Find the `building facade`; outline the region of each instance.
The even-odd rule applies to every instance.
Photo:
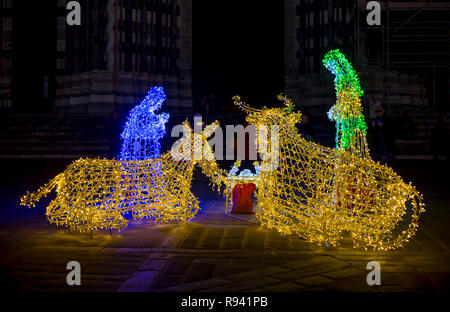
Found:
[[[158,85],[165,87],[168,98],[165,107],[176,115],[192,111],[191,75],[192,43],[192,1],[178,0],[136,0],[80,1],[82,10],[81,26],[69,26],[66,22],[66,1],[58,1],[59,9],[57,25],[57,68],[55,108],[60,111],[105,114],[117,111],[127,110],[142,98],[151,86]]]
[[[39,85],[35,95],[29,97],[29,101],[44,94],[45,99],[49,98],[54,112],[83,114],[108,115],[115,111],[127,111],[144,97],[150,87],[157,85],[164,87],[168,97],[165,108],[173,114],[184,114],[192,111],[191,70],[192,58],[192,0],[79,0],[81,11],[81,25],[68,25],[67,16],[70,11],[66,7],[69,1],[57,0],[46,4],[46,9],[35,3],[35,9],[41,9],[42,19],[51,20],[51,27],[40,27],[39,20],[33,21],[35,30],[33,34],[47,39],[33,41],[27,38],[27,27],[33,27],[33,22],[26,26],[27,17],[23,14],[30,14],[24,5],[16,0],[1,0],[0,51],[1,55],[0,74],[0,105],[7,110],[24,104],[24,97],[20,94],[32,84]],[[15,51],[12,28],[16,23],[21,27],[20,38],[17,42],[22,46],[21,54]],[[29,73],[40,72],[33,83],[26,82],[22,78],[27,75],[27,69],[19,66],[25,62],[31,63],[30,58],[34,63],[30,66]],[[39,66],[41,68],[53,67],[48,73],[31,67],[39,61],[43,54],[52,64]],[[31,53],[34,47],[41,54]],[[46,43],[45,49],[37,46]],[[35,112],[40,110],[34,109],[29,112]],[[51,43],[47,43],[50,37]]]
[[[334,91],[331,86],[326,87],[327,76],[320,61],[328,49],[339,47],[344,53],[354,55],[355,39],[355,2],[350,0],[329,1],[325,0],[314,1],[310,0],[285,0],[285,55],[285,93],[294,99],[294,102],[303,107],[307,106],[311,114],[322,114],[325,108],[332,105],[334,97]]]
[[[0,26],[0,44],[1,42],[0,51],[0,109],[7,110],[12,107],[11,94],[12,68],[12,34],[13,9],[12,11],[13,0],[0,0],[0,17],[1,21]]]
[[[326,51],[338,48],[347,55],[358,72],[365,93],[364,102],[373,102],[389,106],[391,112],[400,114],[405,110],[420,112],[439,111],[439,105],[447,106],[448,99],[444,93],[448,93],[444,87],[442,94],[434,88],[441,80],[448,81],[449,55],[449,41],[448,22],[446,16],[450,8],[449,3],[412,1],[408,2],[396,1],[379,1],[381,8],[381,25],[369,26],[366,21],[367,14],[366,1],[348,0],[285,0],[285,78],[285,92],[302,108],[306,107],[310,113],[321,115],[334,103],[334,92],[331,81],[332,77],[323,68],[321,60]]]

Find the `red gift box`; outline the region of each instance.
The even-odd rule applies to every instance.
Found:
[[[233,189],[233,205],[231,213],[238,214],[255,214],[253,208],[252,195],[256,187],[254,183],[247,183],[245,184],[236,184]]]

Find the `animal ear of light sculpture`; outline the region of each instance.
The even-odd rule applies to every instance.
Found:
[[[192,218],[197,212],[199,208],[198,202],[190,189],[193,173],[193,167],[198,161],[190,157],[176,157],[169,151],[157,158],[137,160],[94,159],[90,158],[76,160],[64,171],[33,193],[28,193],[21,198],[21,204],[33,208],[39,199],[47,195],[56,187],[57,197],[51,201],[46,210],[47,217],[50,222],[76,231],[87,232],[99,229],[114,229],[119,230],[127,226],[128,222],[123,215],[131,211],[134,218],[139,219],[147,218],[159,222],[183,222]],[[183,127],[184,133],[182,140],[183,152],[189,156],[193,151],[204,148],[209,155],[213,155],[206,138],[218,127],[218,121],[209,126],[200,134],[194,134],[189,124],[185,122]],[[212,174],[217,174],[219,171],[213,157],[199,161],[203,169]]]
[[[344,231],[350,233],[355,248],[386,250],[400,247],[414,235],[418,227],[419,214],[425,210],[421,194],[410,184],[405,183],[393,170],[370,159],[367,147],[359,97],[362,93],[356,75],[345,57],[338,51],[331,51],[325,58],[325,63],[337,76],[335,82],[338,95],[337,102],[331,110],[330,116],[338,122],[337,149],[331,149],[305,140],[298,132],[295,125],[299,120],[300,114],[292,112],[291,102],[284,96],[279,97],[287,106],[283,108],[259,109],[250,108],[238,96],[234,98],[235,103],[248,113],[247,121],[257,127],[264,126],[267,130],[272,125],[279,125],[279,166],[274,170],[261,171],[256,196],[258,201],[257,218],[261,224],[285,234],[296,234],[314,243],[336,245],[342,240]],[[257,136],[258,146],[271,145],[270,136]],[[409,223],[403,230],[400,223],[408,215]],[[268,161],[263,160],[261,167]]]

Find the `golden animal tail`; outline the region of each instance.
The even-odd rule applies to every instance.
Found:
[[[383,249],[399,248],[405,243],[409,241],[415,234],[418,228],[418,222],[420,214],[425,211],[425,205],[422,200],[423,199],[423,195],[417,191],[417,189],[411,185],[404,183],[408,189],[406,193],[408,195],[408,199],[405,202],[406,205],[409,202],[412,206],[410,210],[411,211],[410,222],[407,228],[400,233],[392,240],[383,242]]]
[[[63,177],[65,173],[60,173],[48,183],[41,187],[35,192],[31,193],[27,192],[27,194],[21,197],[21,205],[30,207],[30,208],[34,207],[37,202],[43,197],[46,197],[58,184]]]

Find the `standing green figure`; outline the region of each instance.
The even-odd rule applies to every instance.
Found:
[[[328,115],[329,119],[336,122],[336,149],[347,151],[361,158],[369,158],[369,151],[367,143],[366,134],[367,126],[362,113],[361,102],[360,98],[363,94],[363,90],[361,89],[358,77],[355,71],[344,55],[337,49],[328,52],[323,59],[323,63],[327,69],[331,71],[336,76],[334,81],[337,98],[337,103],[329,110]]]

